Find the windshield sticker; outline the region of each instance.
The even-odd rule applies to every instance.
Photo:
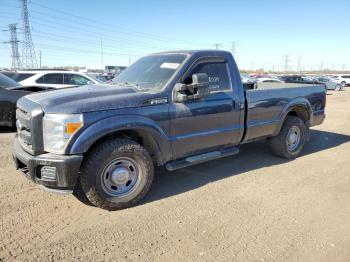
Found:
[[[165,62],[161,64],[160,68],[164,68],[177,70],[176,69],[181,65],[178,63],[173,63]]]

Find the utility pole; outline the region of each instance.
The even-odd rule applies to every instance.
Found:
[[[343,63],[342,68],[343,73],[345,73],[345,63],[344,65]]]
[[[274,74],[275,70],[275,64],[273,64],[272,67],[272,71]]]
[[[300,54],[298,57],[298,61],[297,70],[299,73],[300,75],[301,73],[301,69],[302,71],[301,66],[301,60],[302,58]]]
[[[231,52],[233,56],[236,54],[236,41],[232,41],[231,44]]]
[[[289,55],[285,55],[285,73],[287,73],[289,65]]]
[[[320,71],[323,72],[324,64],[324,63],[322,60],[320,63]]]
[[[251,61],[251,71],[253,71],[254,64],[254,60],[252,63]]]
[[[42,53],[40,49],[39,54],[39,67],[41,70],[42,66]]]
[[[131,64],[131,57],[129,57],[129,67]]]
[[[18,48],[18,44],[19,42],[17,38],[17,24],[9,24],[8,27],[10,29],[2,31],[10,31],[10,37],[11,35],[10,41],[4,42],[2,43],[9,44],[7,43],[11,44],[11,48],[12,52],[11,55],[12,63],[11,68],[13,69],[17,69],[21,68],[21,64],[19,52]]]
[[[101,66],[102,72],[104,70],[104,66],[103,55],[103,50],[102,37],[100,41],[101,49]]]
[[[28,9],[27,0],[19,0],[19,1],[21,5],[22,27],[23,32],[24,31],[23,35],[22,48],[22,63],[24,68],[37,68],[38,66],[35,51],[34,46],[31,35],[30,29],[29,18],[29,14]]]
[[[218,48],[223,44],[218,43],[215,43],[214,45],[216,50],[220,49]]]

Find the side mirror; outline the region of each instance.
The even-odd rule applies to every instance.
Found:
[[[209,82],[209,78],[207,74],[205,73],[200,73],[196,74],[192,74],[192,84],[187,84],[189,85],[178,83],[175,86],[175,102],[184,102],[190,100],[195,100],[200,99],[210,94]]]

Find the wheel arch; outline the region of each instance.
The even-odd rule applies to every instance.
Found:
[[[150,119],[137,117],[125,118],[119,119],[106,119],[99,121],[88,127],[79,134],[77,136],[67,148],[67,154],[84,154],[89,152],[96,145],[108,139],[118,138],[119,137],[128,138],[141,144],[150,154],[154,162],[160,165],[170,160],[172,153],[171,146],[164,131]]]
[[[280,131],[287,117],[291,115],[294,116],[299,117],[305,124],[308,129],[310,125],[312,122],[313,113],[312,115],[312,108],[310,103],[307,99],[303,98],[301,98],[295,101],[294,101],[285,107],[285,110],[282,111],[280,119],[282,120],[280,122],[275,133],[275,135],[279,134]]]

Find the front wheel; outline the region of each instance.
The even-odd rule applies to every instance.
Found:
[[[101,208],[109,210],[116,210],[126,208],[134,205],[145,196],[149,189],[153,180],[153,175],[154,171],[152,159],[146,149],[139,144],[129,139],[114,139],[105,141],[94,147],[85,160],[82,166],[80,178],[81,187],[88,200],[94,205]]]
[[[301,152],[308,137],[308,130],[304,122],[298,117],[292,116],[288,116],[285,121],[280,132],[277,136],[270,139],[270,146],[273,153],[281,157],[289,159],[293,159],[300,155]]]

